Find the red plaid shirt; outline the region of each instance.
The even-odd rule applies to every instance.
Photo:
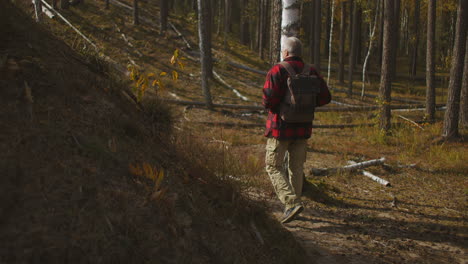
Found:
[[[266,77],[266,80],[263,89],[263,104],[269,111],[266,123],[265,137],[273,137],[280,140],[299,139],[307,139],[311,137],[312,129],[312,122],[300,123],[288,123],[282,120],[279,115],[279,107],[287,89],[287,80],[288,74],[286,70],[278,64],[277,64],[271,68]],[[327,104],[331,101],[331,95],[325,81],[315,68],[311,66],[310,74],[318,76],[321,81],[321,89],[317,99],[317,106],[321,106]],[[297,72],[301,72],[304,66],[304,62],[298,57],[288,57],[283,61],[287,61],[293,68]]]

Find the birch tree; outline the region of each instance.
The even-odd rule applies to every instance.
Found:
[[[364,95],[365,89],[365,85],[366,69],[369,57],[370,56],[373,44],[374,36],[376,30],[376,26],[378,22],[379,9],[381,0],[377,0],[376,8],[375,12],[375,16],[373,26],[371,21],[369,24],[369,30],[370,34],[369,39],[369,45],[368,49],[367,54],[364,61],[362,75],[362,84],[361,99]]]
[[[467,20],[468,12],[468,1],[464,0],[459,0],[458,5],[456,29],[455,42],[453,50],[452,64],[451,68],[447,104],[447,109],[444,118],[444,124],[442,136],[448,139],[450,139],[458,136],[458,128],[460,104],[460,97],[465,54],[466,50],[466,42],[468,22]]]
[[[296,37],[298,36],[300,23],[300,14],[299,10],[301,1],[297,0],[282,0],[282,10],[281,33],[281,50],[283,50],[285,40],[289,37],[295,36]]]

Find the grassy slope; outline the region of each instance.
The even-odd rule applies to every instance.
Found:
[[[170,118],[164,106],[155,106],[147,113],[137,112],[134,106],[119,96],[122,85],[108,76],[108,71],[90,58],[79,55],[6,1],[2,0],[1,23],[2,40],[0,44],[1,98],[0,125],[1,173],[0,182],[1,194],[0,263],[64,263],[68,262],[141,263],[284,263],[288,257],[302,263],[304,253],[295,240],[257,206],[241,197],[228,181],[218,179],[184,148],[203,149],[187,135],[170,133]],[[159,189],[163,194],[156,196],[153,181],[129,172],[129,165],[147,163],[159,170],[165,168],[165,177]],[[33,99],[31,121],[29,114],[30,104],[24,100],[24,80],[31,87]],[[251,225],[256,225],[265,242],[264,246],[259,242]],[[71,33],[57,25],[50,25],[54,32],[63,30],[64,37]],[[185,146],[176,145],[183,142]]]

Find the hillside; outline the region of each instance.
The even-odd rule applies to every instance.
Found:
[[[235,263],[284,263],[286,259],[303,260],[304,253],[291,236],[253,202],[245,200],[229,182],[215,177],[184,148],[197,147],[188,135],[171,133],[170,115],[164,105],[156,105],[149,114],[137,110],[120,92],[124,85],[112,77],[105,65],[78,54],[16,8],[8,1],[2,0],[0,13],[2,41],[0,45],[1,69],[1,88],[0,135],[1,163],[0,192],[1,198],[0,263]],[[142,175],[128,167],[143,167],[145,163],[154,168],[156,175],[164,171],[161,184],[151,173]],[[190,145],[180,146],[174,145],[182,141]]]
[[[80,252],[91,252],[84,261],[102,258],[104,262],[166,262],[247,263],[352,263],[464,263],[467,236],[467,159],[466,128],[461,129],[462,137],[456,142],[439,141],[443,111],[437,111],[435,124],[424,123],[424,112],[412,109],[392,111],[394,125],[390,135],[384,135],[374,126],[378,121],[378,111],[317,112],[312,138],[309,142],[304,199],[306,209],[299,219],[281,228],[276,219],[282,211],[264,169],[265,139],[262,132],[266,113],[260,108],[262,84],[269,66],[258,54],[229,36],[225,43],[222,34],[213,34],[214,70],[224,81],[214,80],[210,82],[214,103],[242,105],[251,109],[216,108],[212,111],[198,104],[180,105],[162,103],[169,100],[202,101],[195,12],[171,12],[170,20],[178,32],[172,29],[161,37],[157,21],[160,8],[152,1],[139,0],[141,25],[132,25],[130,0],[112,1],[109,11],[104,8],[104,1],[89,1],[59,12],[95,44],[97,51],[59,18],[50,19],[44,16],[39,26],[10,6],[1,17],[10,21],[1,25],[9,41],[1,43],[2,67],[2,93],[2,145],[6,175],[1,185],[5,203],[1,212],[9,212],[2,233],[2,241],[15,240],[3,247],[11,263],[16,258],[53,258],[80,258]],[[387,188],[358,173],[336,173],[323,177],[311,175],[311,169],[344,166],[349,160],[358,162],[386,157],[385,165],[367,169],[392,184]],[[392,96],[396,105],[424,101],[425,89],[424,81],[402,79],[393,84]],[[128,65],[143,73],[168,74],[161,77],[165,89],[150,87],[139,102],[131,92],[135,86],[126,70]],[[334,108],[378,105],[374,97],[347,97],[332,73],[331,80],[334,103],[327,107]],[[446,101],[447,82],[437,81],[437,103]],[[138,169],[128,169],[150,164],[158,173],[144,179]],[[376,95],[378,90],[378,77],[371,77],[365,93]],[[25,14],[32,14],[30,1],[15,1]],[[183,68],[170,64],[176,48],[180,53]],[[33,104],[24,98],[25,80],[31,89]],[[252,68],[258,72],[237,68],[232,62]],[[164,168],[162,185],[157,184],[158,174]],[[397,75],[405,75],[408,69],[401,67]],[[172,79],[172,71],[178,71],[178,81]],[[345,129],[326,129],[337,125],[345,125]],[[19,254],[26,247],[28,254]]]

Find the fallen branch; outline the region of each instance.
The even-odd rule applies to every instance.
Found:
[[[373,166],[384,164],[385,158],[381,158],[379,159],[371,160],[354,164],[348,165],[342,167],[336,168],[314,168],[309,172],[315,176],[324,176],[335,173],[340,172],[349,172],[354,171],[368,167]]]
[[[41,0],[42,3],[50,10],[51,10],[56,13],[59,18],[60,18],[67,24],[76,32],[82,37],[89,43],[98,51],[100,49],[94,43],[81,32],[70,22],[57,11],[50,6],[45,0]]]
[[[405,117],[400,115],[396,115],[399,117],[406,121],[407,121],[413,125],[421,129],[422,130],[424,130],[424,128],[420,125],[416,123],[416,122]]]
[[[241,94],[238,90],[234,88],[225,82],[218,73],[213,70],[213,74],[216,80],[217,79],[219,81],[225,86],[230,89],[240,98],[244,101],[249,101],[249,99]]]
[[[424,103],[423,101],[408,99],[407,98],[395,97],[392,96],[392,101],[396,101],[406,103],[422,104]],[[378,95],[370,94],[366,93],[362,94],[359,92],[352,92],[353,95],[355,95],[372,98],[378,98]],[[333,86],[333,91],[348,93],[350,91],[342,89],[334,87]]]
[[[185,43],[188,49],[191,50],[192,48],[190,44],[180,31],[175,27],[173,23],[169,22],[168,23],[169,25],[174,31],[178,36],[178,37],[182,38],[182,39]]]
[[[377,182],[385,186],[390,186],[390,183],[387,181],[373,174],[372,173],[365,170],[363,170],[362,173],[364,176],[368,177]],[[348,161],[348,163],[352,165],[356,165],[357,163],[353,161]]]

